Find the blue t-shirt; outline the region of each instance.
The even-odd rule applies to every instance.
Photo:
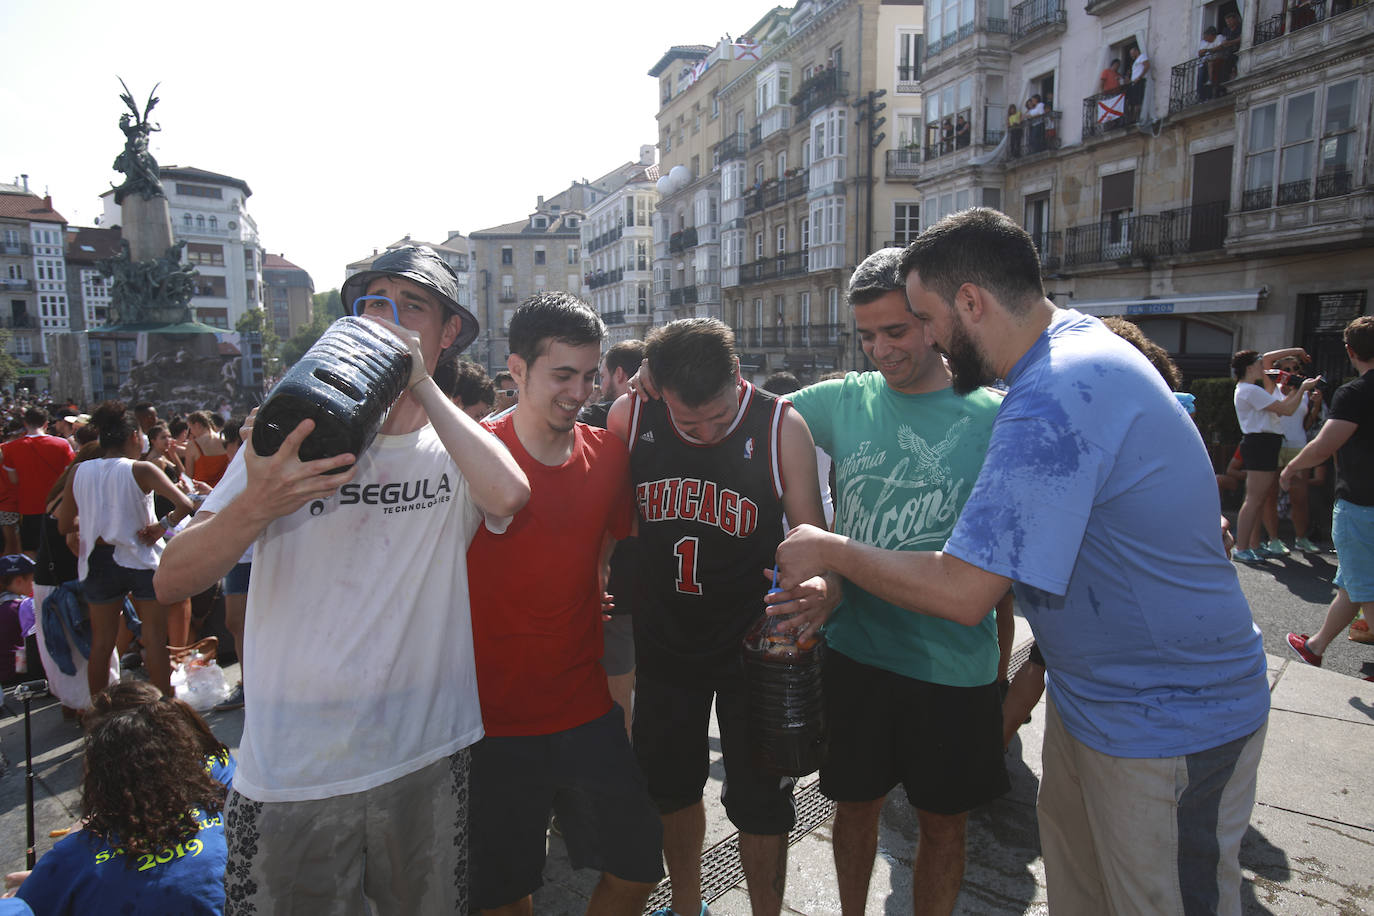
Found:
[[[1073,311],[1058,311],[1048,329],[1007,374],[1010,390],[998,415],[984,468],[945,550],[966,562],[1014,580],[1017,601],[1031,625],[1049,668],[1048,688],[1069,733],[1089,747],[1113,756],[1145,758],[1184,755],[1253,733],[1267,718],[1269,699],[1263,643],[1232,565],[1221,551],[1219,498],[1212,469],[1198,431],[1148,360],[1097,320]]]
[[[123,849],[112,846],[90,831],[78,830],[58,842],[37,863],[31,875],[21,884],[17,896],[25,900],[39,916],[58,916],[99,913],[157,916],[222,913],[224,901],[223,881],[227,852],[221,813],[208,816],[196,810],[200,830],[193,837],[158,852],[140,855],[129,863]]]
[[[76,831],[60,841],[38,861],[31,875],[22,883],[16,896],[25,900],[37,915],[102,913],[156,916],[179,914],[222,914],[224,898],[223,879],[227,853],[222,814],[208,815],[194,809],[199,828],[194,837],[153,854],[140,855],[134,863],[127,865],[124,851],[86,830]],[[231,787],[237,760],[226,750],[206,758],[205,771],[222,784]]]
[[[836,531],[857,541],[891,550],[941,550],[981,468],[1001,398],[983,389],[961,398],[949,388],[921,394],[902,394],[891,389],[879,372],[867,372],[810,386],[788,396],[811,430],[815,443],[833,458],[836,476]],[[972,627],[908,611],[876,597],[851,582],[844,581],[844,599],[824,628],[828,645],[857,661],[927,682],[964,687],[984,685],[994,681],[999,657],[995,623],[991,614]]]

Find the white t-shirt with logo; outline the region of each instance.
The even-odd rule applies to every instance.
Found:
[[[479,740],[483,734],[473,659],[466,551],[484,516],[470,498],[468,485],[430,425],[410,434],[378,437],[361,457],[355,478],[331,495],[272,522],[256,541],[245,623],[245,723],[234,786],[244,796],[264,803],[318,799],[363,791],[400,778]],[[246,481],[242,450],[201,508],[217,513],[243,490]],[[509,519],[487,519],[487,526],[499,534]]]

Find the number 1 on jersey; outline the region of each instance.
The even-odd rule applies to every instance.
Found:
[[[696,577],[698,538],[693,536],[685,536],[677,541],[674,547],[674,552],[677,559],[677,569],[676,590],[680,593],[691,595],[698,595],[702,594],[702,588]]]

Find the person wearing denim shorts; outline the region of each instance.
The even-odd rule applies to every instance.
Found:
[[[1285,486],[1298,471],[1319,465],[1334,454],[1336,458],[1336,498],[1332,523],[1332,538],[1340,562],[1334,582],[1338,589],[1321,628],[1314,635],[1288,633],[1287,640],[1291,648],[1307,663],[1320,666],[1327,646],[1353,619],[1364,605],[1367,619],[1374,601],[1374,316],[1365,316],[1352,320],[1344,330],[1345,351],[1360,376],[1339,388],[1332,398],[1329,418],[1313,440],[1286,466],[1279,480]]]
[[[91,418],[98,431],[104,457],[80,463],[67,478],[57,516],[59,532],[66,535],[79,528],[78,570],[91,613],[91,658],[105,658],[114,647],[120,615],[126,596],[131,597],[142,622],[141,639],[150,680],[166,694],[171,695],[169,642],[180,647],[188,641],[189,617],[158,601],[152,582],[162,552],[161,541],[166,525],[190,514],[194,506],[188,496],[172,484],[160,467],[146,461],[135,460],[142,451],[142,434],[134,415],[120,401],[101,404]],[[104,688],[110,672],[102,665],[87,666],[88,685],[92,698]],[[174,507],[172,514],[154,522],[153,493],[166,497]]]

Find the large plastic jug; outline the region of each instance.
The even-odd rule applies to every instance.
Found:
[[[274,455],[286,437],[303,419],[314,419],[316,426],[301,445],[299,453],[302,462],[343,454],[361,455],[374,439],[386,413],[404,389],[411,372],[412,357],[406,344],[378,323],[348,316],[336,320],[273,388],[255,418],[252,439],[253,448],[259,455]]]

